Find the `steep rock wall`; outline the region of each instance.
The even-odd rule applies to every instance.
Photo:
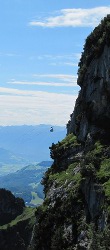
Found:
[[[79,95],[76,101],[75,109],[67,126],[67,130],[68,134],[72,132],[75,133],[80,141],[86,141],[88,134],[94,137],[98,137],[103,135],[110,138],[110,133],[109,129],[110,125],[110,46],[107,41],[107,34],[110,34],[110,30],[108,30],[104,33],[108,22],[109,18],[105,18],[105,25],[102,29],[102,33],[106,34],[105,38],[103,45],[103,49],[98,54],[93,51],[94,56],[95,57],[91,58],[91,54],[89,55],[91,48],[88,48],[88,38],[85,45],[85,49],[81,59],[78,77],[78,83],[81,87]],[[91,59],[88,64],[87,59],[89,56]],[[100,24],[97,29],[97,33],[99,32]],[[91,36],[94,38],[94,31]]]

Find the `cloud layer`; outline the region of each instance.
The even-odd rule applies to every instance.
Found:
[[[7,82],[8,84],[21,85],[28,85],[45,86],[62,87],[72,87],[77,85],[77,76],[75,75],[59,74],[35,74],[32,76],[38,80],[34,81],[20,81],[13,79],[11,81]],[[45,82],[44,80],[45,78]]]
[[[56,15],[47,17],[43,19],[41,18],[38,20],[34,20],[29,22],[29,25],[32,26],[38,26],[50,28],[59,27],[93,27],[97,25],[103,17],[110,13],[110,7],[103,6],[101,7],[97,7],[89,9],[80,9],[82,8],[76,9],[63,9],[59,11],[59,13],[56,12]]]
[[[37,60],[41,61],[45,61],[49,64],[47,65],[56,66],[65,66],[65,65],[70,67],[71,66],[78,67],[78,63],[81,56],[81,53],[73,53],[69,54],[57,55],[46,54],[48,55],[43,54],[45,55],[41,55],[37,56]],[[34,56],[30,58],[32,59],[36,58],[34,57]]]
[[[40,91],[31,91],[14,89],[6,88],[0,88],[0,125],[6,126],[7,125],[18,125],[27,124],[32,125],[45,123],[44,124],[62,125],[66,124],[69,119],[70,114],[73,110],[74,105],[76,98],[76,96],[64,94],[51,93]]]

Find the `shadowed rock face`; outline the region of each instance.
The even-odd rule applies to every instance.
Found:
[[[80,66],[78,78],[78,83],[81,87],[81,89],[78,98],[77,97],[75,108],[67,127],[68,134],[72,132],[75,133],[80,141],[85,141],[87,138],[88,134],[92,136],[92,137],[103,136],[103,135],[110,138],[110,134],[109,130],[110,126],[110,46],[108,45],[106,40],[105,39],[105,44],[103,45],[103,49],[100,54],[96,55],[89,63],[89,65],[87,65],[86,60],[87,57],[89,52],[87,54],[87,45],[88,47],[87,41],[85,45],[85,50],[83,54],[81,59],[82,63],[82,65]],[[82,68],[84,68],[85,65],[86,69],[83,73],[83,77],[81,77],[81,73],[80,72]],[[105,25],[103,29],[105,30]],[[94,32],[92,35],[93,36]]]
[[[34,212],[35,210],[31,208],[25,206],[24,200],[20,198],[16,198],[10,191],[4,189],[0,189],[0,250],[15,250],[13,249],[20,250],[26,250],[30,241],[35,220]]]
[[[0,189],[0,226],[10,222],[10,221],[14,219],[20,214],[23,212],[23,209],[25,206],[23,199],[19,198],[15,198],[15,196],[9,191],[4,189]]]

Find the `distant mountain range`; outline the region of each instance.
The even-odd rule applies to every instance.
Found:
[[[44,125],[28,126],[25,125],[21,126],[8,126],[4,127],[0,126],[0,164],[4,158],[4,163],[8,163],[6,162],[13,163],[17,161],[17,163],[21,161],[32,162],[38,162],[50,160],[50,156],[49,145],[50,147],[52,143],[55,143],[61,140],[65,137],[66,133],[66,128],[64,127],[57,126],[53,126],[53,132],[50,132],[51,125]]]
[[[9,150],[2,148],[0,148],[0,176],[2,176],[6,175],[10,173],[16,172],[17,170],[21,169],[25,166],[29,164],[30,162],[29,160],[25,159],[19,155],[14,153]]]
[[[20,197],[23,198],[26,204],[27,205],[31,206],[35,206],[41,204],[43,201],[44,196],[43,191],[43,187],[40,183],[44,173],[52,164],[52,161],[43,161],[38,164],[34,165],[30,165],[26,166],[20,170],[19,170],[14,173],[13,173],[3,176],[0,177],[0,188],[4,188],[11,191],[16,197]]]
[[[53,144],[51,143],[56,143],[64,138],[66,134],[66,128],[64,127],[54,126],[52,132],[50,132],[51,128],[51,125],[47,125],[27,126],[14,126],[0,127],[0,188],[4,188],[12,191],[15,196],[22,197],[27,205],[31,205],[32,206],[41,204],[43,200],[43,188],[40,183],[43,175],[47,168],[51,166],[52,162],[50,158],[50,152],[49,147]]]
[[[26,164],[26,160],[25,160],[21,157],[6,149],[2,148],[0,148],[0,165],[5,164],[24,164],[22,163]]]

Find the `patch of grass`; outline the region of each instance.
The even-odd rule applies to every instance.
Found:
[[[102,182],[109,180],[107,179],[110,178],[110,159],[104,159],[101,163],[101,165],[99,171],[97,172],[97,176],[101,181],[102,179]]]
[[[110,202],[110,180],[109,180],[103,184],[104,189],[106,198],[108,199],[106,200]],[[110,205],[109,207],[109,215],[110,213]]]
[[[32,192],[31,191],[32,197],[32,198],[30,202],[30,204],[37,206],[37,205],[41,205],[43,203],[43,199],[39,198],[37,194],[38,193]]]
[[[78,184],[81,179],[81,174],[79,172],[75,174],[74,171],[74,170],[77,165],[76,161],[75,163],[74,163],[70,165],[69,166],[67,170],[54,174],[50,174],[49,179],[49,181],[56,181],[57,185],[59,186],[63,185],[66,186],[72,181],[78,182]]]
[[[22,214],[18,216],[13,220],[9,223],[2,226],[0,226],[0,229],[4,229],[4,230],[8,228],[8,227],[12,227],[16,225],[18,224],[16,223],[20,223],[18,222],[29,220],[29,224],[31,225],[34,224],[35,220],[35,210],[37,209],[29,207],[25,207],[23,213]]]
[[[78,140],[77,142],[77,137],[71,133],[72,134],[70,134],[63,139],[62,141],[55,145],[60,147],[62,146],[65,147],[69,145],[79,145]]]
[[[104,159],[101,163],[99,171],[97,172],[97,176],[98,180],[104,185],[102,185],[105,193],[105,196],[107,200],[107,202],[110,202],[110,158],[108,159]]]
[[[87,165],[88,165],[92,164],[94,167],[94,168],[98,169],[100,165],[100,163],[102,159],[103,153],[103,147],[104,147],[98,140],[94,145],[93,149],[86,153],[85,158],[84,164]]]
[[[100,141],[97,141],[94,146],[95,146],[95,147],[93,151],[95,155],[101,154],[103,149],[103,146]]]

